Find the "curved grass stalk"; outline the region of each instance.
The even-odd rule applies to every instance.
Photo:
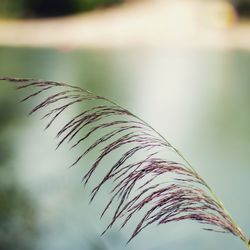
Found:
[[[103,134],[82,152],[72,165],[73,166],[80,162],[87,154],[98,147],[102,147],[98,156],[83,177],[83,183],[87,184],[104,160],[108,158],[114,151],[121,150],[118,160],[106,168],[106,174],[101,181],[92,189],[90,202],[94,199],[99,190],[108,182],[114,183],[114,187],[111,191],[111,198],[101,214],[103,216],[115,200],[118,202],[115,212],[111,221],[104,233],[117,222],[121,221],[122,228],[136,215],[143,210],[143,214],[128,242],[138,235],[142,230],[152,224],[162,224],[186,220],[193,220],[206,226],[205,230],[232,234],[238,237],[245,243],[246,247],[250,250],[250,244],[249,240],[240,228],[212,189],[203,179],[192,166],[176,148],[150,125],[146,122],[126,109],[105,97],[97,96],[86,90],[63,83],[49,81],[29,79],[22,79],[5,77],[0,79],[16,83],[18,89],[32,88],[36,90],[21,101],[26,101],[43,93],[47,93],[47,97],[30,111],[30,115],[43,109],[50,110],[42,117],[50,119],[46,128],[50,127],[63,112],[78,103],[98,102],[87,108],[64,125],[57,133],[59,140],[58,147],[67,142],[72,143],[71,148],[79,147],[85,140],[90,140],[91,136],[101,130]],[[186,164],[183,164],[166,159],[161,153],[170,150],[174,151]],[[162,176],[172,177],[173,182],[162,182],[158,179]],[[146,154],[138,160],[132,160],[142,154]],[[81,131],[84,135],[80,136]]]
[[[240,227],[238,225],[234,219],[232,217],[222,202],[210,186],[204,181],[204,183],[207,188],[211,194],[211,195],[221,207],[225,214],[229,217],[232,222],[234,227],[235,227],[236,231],[238,231],[241,239],[246,245],[249,250],[250,248],[250,239],[248,240],[247,238]],[[195,169],[184,156],[180,153],[178,149],[177,149],[169,143],[170,142],[150,125],[138,116],[134,115],[137,119],[144,123],[149,127],[165,141],[170,145],[173,149],[184,161],[197,175],[201,180],[201,177],[200,177]],[[118,104],[113,101],[106,99],[108,101],[113,104],[117,106],[119,106]]]

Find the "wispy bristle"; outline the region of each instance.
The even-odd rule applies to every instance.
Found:
[[[186,220],[191,220],[208,226],[204,230],[233,234],[247,243],[247,239],[206,183],[197,173],[194,169],[187,164],[170,161],[161,152],[172,150],[183,159],[176,149],[148,124],[138,117],[115,103],[103,97],[95,95],[88,91],[67,84],[50,81],[4,77],[0,79],[17,83],[17,88],[21,89],[28,88],[35,88],[35,91],[22,100],[26,101],[43,93],[43,95],[53,89],[56,93],[47,95],[43,101],[32,109],[30,115],[45,108],[48,112],[42,117],[49,119],[46,129],[50,127],[62,113],[77,103],[83,103],[97,100],[98,104],[85,109],[79,114],[73,117],[56,134],[59,139],[58,148],[67,141],[71,144],[71,148],[80,147],[81,143],[90,138],[93,133],[101,132],[101,136],[90,144],[78,157],[73,163],[72,166],[80,162],[82,158],[94,150],[101,146],[98,156],[82,179],[86,185],[105,159],[109,158],[114,150],[119,155],[118,160],[110,166],[104,165],[106,173],[102,180],[92,189],[90,201],[92,201],[103,186],[108,182],[113,183],[114,186],[110,194],[110,199],[101,214],[101,218],[111,206],[114,200],[118,200],[112,219],[105,232],[117,221],[121,221],[122,228],[141,211],[144,213],[133,232],[128,242],[138,235],[143,229],[153,224],[161,224]],[[159,181],[162,176],[166,177],[172,181]],[[138,155],[143,159],[135,160]],[[102,106],[98,103],[103,100]]]

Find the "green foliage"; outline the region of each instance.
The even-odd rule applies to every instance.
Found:
[[[237,12],[240,17],[249,17],[250,15],[250,1],[248,0],[231,0],[228,2],[231,2],[234,6]]]
[[[70,14],[79,12],[84,11],[92,10],[98,8],[104,7],[123,2],[123,0],[52,0],[54,1],[46,0],[0,0],[0,17],[12,17],[17,18],[36,17],[57,16]]]
[[[116,4],[121,3],[124,1],[122,0],[76,0],[77,5],[79,10],[85,10],[83,11],[91,10],[97,8],[104,7]]]
[[[1,0],[0,5],[0,17],[8,18],[9,17],[21,17],[23,15],[24,11],[24,5],[25,1],[23,0]]]

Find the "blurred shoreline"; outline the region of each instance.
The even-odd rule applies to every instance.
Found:
[[[157,1],[129,1],[124,4],[107,9],[94,11],[84,14],[56,18],[17,20],[10,20],[0,19],[0,46],[43,47],[49,47],[64,50],[69,50],[77,48],[111,48],[150,47],[205,48],[234,49],[250,49],[250,20],[239,20],[232,5],[225,1],[176,0],[172,1],[159,0]]]

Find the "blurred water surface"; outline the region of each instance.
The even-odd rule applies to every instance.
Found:
[[[146,120],[180,150],[222,199],[228,209],[244,230],[250,234],[250,203],[249,196],[250,184],[249,180],[250,172],[250,53],[246,51],[154,49],[150,50],[112,50],[108,51],[96,50],[61,51],[46,49],[28,49],[0,48],[0,75],[40,78],[73,83],[114,100]],[[99,220],[100,207],[107,202],[107,194],[99,195],[93,204],[88,205],[88,195],[81,183],[81,178],[88,164],[88,160],[81,162],[76,168],[67,169],[74,156],[65,148],[55,152],[55,127],[44,133],[42,129],[45,124],[38,116],[27,117],[26,115],[33,103],[19,104],[21,96],[11,85],[1,83],[0,88],[0,241],[0,249],[75,250],[128,249],[161,250],[165,249],[178,250],[210,250],[214,249],[243,250],[245,246],[238,239],[230,235],[211,233],[200,230],[200,225],[192,222],[184,222],[148,228],[126,247],[125,243],[132,231],[132,225],[119,232],[117,225],[101,238],[100,234],[105,228],[111,215]]]

